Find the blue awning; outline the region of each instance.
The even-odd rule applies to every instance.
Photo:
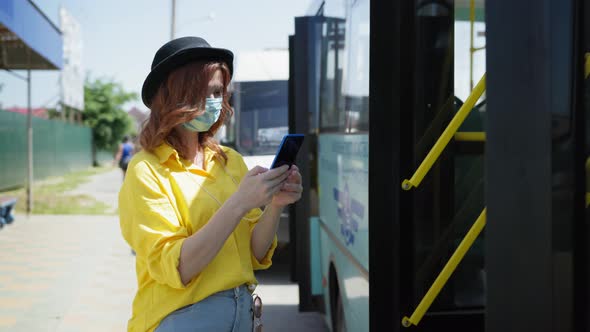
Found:
[[[0,69],[60,69],[62,65],[62,43],[61,32],[31,0],[0,0]],[[27,56],[30,51],[30,62]]]

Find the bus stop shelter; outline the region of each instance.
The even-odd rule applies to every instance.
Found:
[[[0,68],[27,82],[27,106],[28,110],[27,127],[27,148],[28,152],[27,175],[27,212],[31,213],[32,205],[32,196],[31,189],[33,177],[33,141],[31,95],[31,70],[59,70],[62,66],[62,37],[59,28],[53,24],[45,14],[31,0],[1,0],[0,5]],[[19,74],[16,70],[26,70],[26,76]]]

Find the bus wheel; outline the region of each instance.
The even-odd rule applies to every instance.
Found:
[[[330,307],[332,328],[333,332],[347,332],[346,326],[343,303],[340,294],[338,279],[336,271],[334,265],[331,264],[329,274],[329,283]]]
[[[337,332],[345,332],[347,331],[344,313],[344,310],[341,297],[339,293],[336,300],[336,307],[334,311],[336,315],[335,314],[334,323],[334,331]]]

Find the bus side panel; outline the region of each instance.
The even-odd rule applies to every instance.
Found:
[[[331,326],[332,318],[332,314],[330,306],[329,275],[329,265],[333,264],[337,274],[339,290],[343,305],[347,330],[350,331],[369,331],[369,285],[368,280],[362,276],[356,266],[350,263],[349,258],[338,248],[325,228],[322,228],[320,233],[322,246],[322,262],[329,262],[322,267],[323,275],[327,281],[326,287],[324,290],[324,298],[326,317],[326,325]]]
[[[368,135],[322,134],[319,138],[318,143],[319,147],[318,151],[319,211],[320,219],[337,238],[348,252],[368,271],[368,219]]]
[[[318,141],[318,163],[319,203],[322,276],[327,283],[324,293],[327,313],[331,316],[330,309],[330,264],[334,265],[348,330],[355,331],[367,331],[369,326],[368,313],[368,268],[368,134],[347,135],[341,134],[320,134]]]

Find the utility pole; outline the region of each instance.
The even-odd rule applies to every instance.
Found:
[[[171,29],[170,38],[171,40],[174,39],[175,35],[175,22],[176,0],[172,0],[171,7]]]
[[[27,49],[27,165],[26,198],[26,211],[28,216],[32,213],[33,205],[32,189],[33,181],[33,135],[32,120],[31,85],[31,51]]]

